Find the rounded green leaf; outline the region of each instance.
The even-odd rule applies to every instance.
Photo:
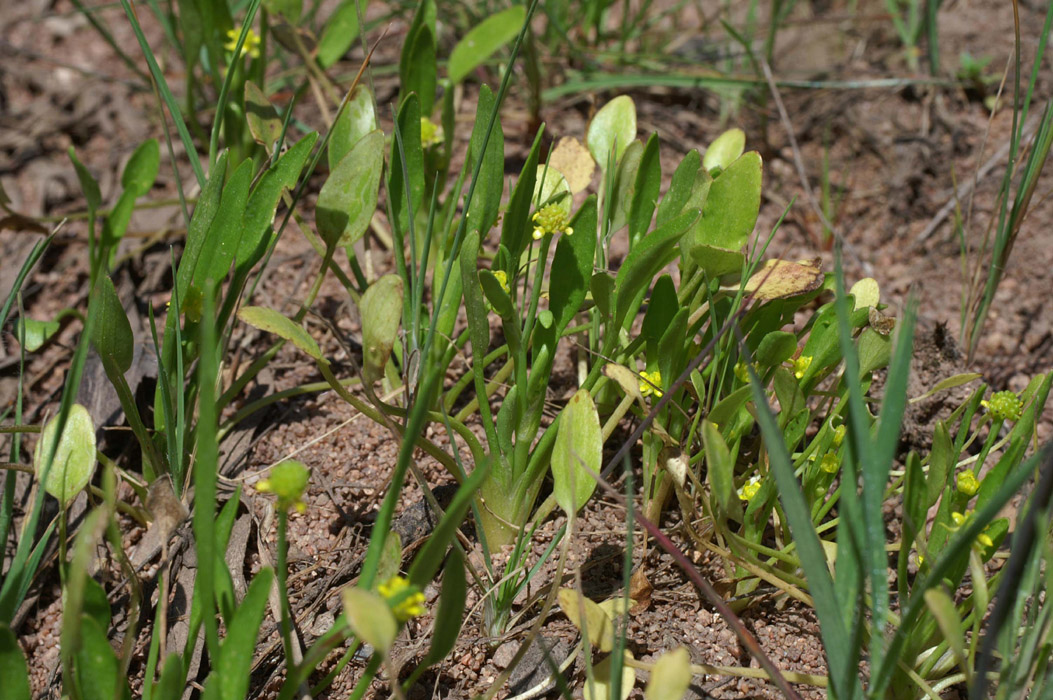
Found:
[[[379,594],[356,587],[347,587],[341,592],[345,612],[352,630],[361,641],[372,646],[384,656],[389,651],[398,631],[398,624],[387,602]]]
[[[757,152],[749,152],[737,159],[715,178],[710,185],[703,209],[703,217],[697,230],[696,242],[727,250],[738,251],[747,241],[755,226],[760,206],[762,178],[762,160]]]
[[[489,17],[474,27],[454,48],[450,55],[448,63],[448,73],[450,82],[456,84],[487,59],[503,45],[513,39],[519,32],[525,20],[526,9],[525,5],[515,5]]]
[[[328,161],[330,169],[334,170],[355,144],[365,136],[377,128],[373,97],[367,86],[360,84],[355,89],[347,105],[333,125],[328,146]]]
[[[580,389],[571,399],[562,412],[552,455],[551,466],[554,483],[553,490],[557,502],[568,515],[576,513],[588,500],[597,485],[593,476],[602,468],[602,430],[596,408],[588,389]]]
[[[365,370],[368,378],[377,378],[381,376],[391,354],[401,321],[403,305],[403,280],[396,275],[390,274],[379,279],[368,288],[361,298],[360,305]]]
[[[773,367],[781,364],[791,358],[797,348],[797,340],[793,333],[782,331],[774,331],[769,333],[761,340],[754,356],[761,367]]]
[[[703,160],[703,166],[708,172],[717,169],[723,170],[737,160],[743,154],[745,143],[745,134],[741,129],[735,128],[726,131],[716,138],[706,150]]]
[[[58,415],[46,424],[37,443],[34,454],[34,466],[37,477],[43,480],[45,490],[54,497],[65,507],[84,489],[91,480],[96,464],[96,442],[93,421],[87,409],[79,404],[72,404],[62,434],[58,435]],[[47,460],[57,435],[58,439],[50,469],[48,471]]]
[[[357,141],[330,174],[318,195],[316,221],[321,236],[328,246],[350,246],[364,235],[376,209],[383,166],[384,134],[379,130],[374,130]]]
[[[645,700],[682,700],[690,684],[692,676],[689,653],[685,647],[679,647],[671,651],[664,653],[654,665],[644,694]]]
[[[250,306],[239,309],[238,316],[241,320],[258,329],[272,333],[287,341],[291,342],[299,349],[307,354],[313,359],[324,362],[324,358],[319,347],[312,337],[299,325],[275,310],[263,307]]]
[[[587,130],[586,143],[590,152],[602,171],[606,172],[609,161],[609,154],[614,150],[612,162],[616,164],[628,146],[636,137],[637,125],[635,104],[631,97],[623,95],[615,98],[603,106],[592,119]]]

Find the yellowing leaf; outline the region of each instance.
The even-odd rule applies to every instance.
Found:
[[[635,374],[625,366],[612,363],[606,363],[602,369],[603,373],[610,379],[616,382],[625,393],[640,401],[643,400],[639,388],[639,380]]]
[[[576,590],[569,588],[559,590],[558,597],[560,607],[569,620],[581,631],[583,626],[582,622],[583,618],[590,643],[604,652],[609,652],[613,647],[614,633],[612,620],[604,610],[597,603],[580,595]]]
[[[777,260],[768,260],[747,282],[744,289],[747,294],[753,294],[755,299],[762,301],[787,298],[807,293],[816,290],[822,285],[824,277],[821,268],[821,263],[818,258],[811,261],[793,262]]]
[[[689,653],[685,647],[679,647],[662,655],[654,665],[644,694],[645,700],[680,700],[686,692],[690,684],[692,676]]]
[[[608,656],[593,667],[593,682],[584,684],[583,695],[585,700],[612,700],[611,663],[612,656]],[[619,700],[626,700],[631,693],[636,680],[636,675],[634,669],[627,665],[623,664],[621,672],[621,684],[619,696]],[[625,659],[632,659],[633,655],[629,651],[625,651]]]
[[[585,189],[591,183],[596,164],[588,150],[580,141],[572,137],[563,137],[559,141],[549,157],[549,166],[564,174],[571,192],[575,194]]]
[[[598,473],[602,466],[602,454],[603,438],[598,414],[588,389],[581,389],[571,399],[562,412],[551,460],[551,469],[554,483],[553,492],[560,507],[569,515],[577,512],[588,500],[597,485],[592,473]]]
[[[387,602],[378,594],[355,587],[349,586],[342,591],[342,598],[345,612],[352,630],[361,641],[372,646],[384,656],[389,651],[398,631],[398,624]]]

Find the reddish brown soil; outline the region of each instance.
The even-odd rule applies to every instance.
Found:
[[[850,278],[873,275],[896,313],[912,291],[920,301],[924,330],[943,323],[958,338],[961,277],[958,243],[947,221],[923,242],[918,235],[950,198],[955,182],[965,183],[1008,138],[1012,112],[1003,108],[991,119],[982,104],[957,88],[913,87],[782,91],[790,120],[783,122],[763,87],[730,119],[765,156],[765,201],[758,229],[767,232],[789,203],[795,201],[769,251],[791,259],[819,255],[832,266],[821,240],[821,224],[803,191],[787,129],[793,130],[810,186],[818,194],[825,142],[833,183],[848,190],[835,216]],[[32,0],[0,7],[0,180],[15,209],[31,217],[55,217],[82,209],[79,187],[64,152],[71,144],[100,181],[105,202],[114,201],[122,166],[138,142],[161,133],[155,100],[66,1]],[[225,445],[225,492],[238,480],[252,485],[262,469],[293,454],[314,470],[307,512],[291,520],[291,581],[300,637],[308,643],[339,613],[339,588],[355,576],[398,446],[386,430],[358,416],[332,393],[282,403]],[[1053,362],[1053,309],[1045,296],[1053,286],[1050,176],[1042,179],[973,363],[954,367],[981,372],[994,388],[1021,389],[1033,373],[1049,371]],[[781,78],[864,80],[910,74],[880,2],[860,3],[860,19],[850,19],[842,3],[800,4],[777,42],[775,73]],[[666,556],[650,550],[644,568],[654,589],[649,607],[630,616],[630,648],[638,659],[648,660],[677,645],[686,645],[695,663],[756,666],[726,626]],[[659,132],[667,178],[685,151],[702,147],[722,131],[719,97],[702,91],[656,88],[635,91],[641,133]],[[477,606],[468,617],[458,649],[411,696],[464,697],[487,690],[501,671],[529,625],[520,623],[504,640],[488,639]],[[777,665],[797,672],[821,674],[826,670],[813,611],[774,595],[759,597],[741,616]],[[167,241],[180,239],[181,217],[173,207],[136,212],[124,250],[129,258],[117,274],[121,291],[160,311],[167,296]],[[68,305],[84,309],[87,279],[85,224],[76,218],[67,222],[23,293],[28,316],[44,320]],[[622,510],[599,496],[586,507],[572,546],[567,571],[581,570],[587,591],[601,597],[619,586],[626,535]],[[947,73],[961,51],[990,56],[996,73],[1012,53],[1011,7],[966,0],[947,5],[940,15],[941,49]],[[34,588],[18,629],[40,697],[58,697],[59,590],[54,565],[48,565]],[[303,297],[319,262],[298,231],[285,235],[255,303],[283,309]],[[27,421],[34,422],[55,406],[80,325],[71,322],[47,349],[27,359]],[[328,356],[350,373],[344,339],[358,335],[357,315],[339,284],[326,282],[310,328]],[[246,534],[236,563],[246,576],[274,557],[270,502],[249,489],[243,497]],[[581,137],[590,112],[610,95],[577,94],[542,106],[550,135]],[[286,347],[261,379],[257,391],[276,391],[319,379],[298,353]],[[271,697],[281,681],[273,617],[268,617],[253,682],[253,697]],[[704,676],[693,689],[699,697],[747,698],[777,695],[768,683]],[[0,230],[0,300],[38,234]],[[524,95],[514,88],[504,118],[508,154],[523,154],[531,141]],[[979,180],[967,236],[974,250],[993,211],[999,169]],[[411,624],[392,660],[408,672],[427,650],[429,616]],[[17,386],[17,348],[7,334],[0,339],[0,411],[10,407]],[[576,634],[563,617],[554,613],[543,633],[565,653],[576,643]],[[1042,8],[1021,4],[1026,64],[1034,47]],[[135,47],[118,5],[100,12],[124,47]],[[404,27],[396,24],[377,54],[376,65],[393,64]],[[357,659],[339,677],[326,696],[345,697],[363,668]],[[175,196],[172,169],[166,154],[152,200]],[[244,365],[265,345],[266,339],[250,332],[236,344]],[[120,588],[119,570],[108,558],[101,568],[107,591]],[[449,480],[437,463],[420,462],[432,487]],[[381,106],[395,98],[392,80],[376,78]],[[1053,435],[1053,413],[1048,411],[1038,427],[1041,440]],[[422,500],[416,484],[404,493],[403,511]],[[539,552],[561,523],[552,520],[536,542]],[[705,574],[720,578],[720,563],[698,558]],[[141,11],[152,42],[159,46],[162,34]],[[1052,95],[1048,69],[1039,80],[1038,95]],[[461,120],[470,120],[474,88],[468,88]],[[142,530],[128,521],[128,548],[142,537]],[[303,118],[316,129],[324,126],[317,113],[305,108]],[[383,272],[391,262],[374,251],[371,264]],[[916,379],[917,394],[943,376]],[[825,697],[825,692],[801,686],[805,697]],[[374,683],[376,695],[387,695],[386,679]],[[131,674],[141,684],[142,662],[135,662]],[[185,182],[193,181],[185,162],[179,163]],[[169,79],[180,85],[178,68],[171,68]],[[567,387],[556,386],[552,399],[562,398]],[[580,688],[580,663],[570,678]],[[551,566],[539,578],[546,585],[553,574]],[[431,435],[443,445],[443,430]],[[633,695],[642,697],[642,678]]]

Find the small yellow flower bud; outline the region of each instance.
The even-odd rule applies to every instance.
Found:
[[[972,470],[967,469],[957,476],[957,480],[956,487],[959,492],[970,497],[974,496],[977,492],[980,486],[975,474]]]
[[[977,542],[986,548],[992,548],[994,545],[993,541],[988,535],[984,533],[980,533],[977,537]]]
[[[820,462],[820,469],[825,472],[831,474],[836,473],[840,465],[840,463],[835,452],[830,451],[825,454]]]
[[[259,58],[260,54],[259,48],[260,44],[260,37],[250,28],[247,32],[239,57],[247,55],[254,59]],[[241,26],[227,31],[226,35],[228,40],[224,45],[225,50],[232,52],[236,49],[238,40],[242,30]]]
[[[982,401],[981,405],[987,409],[993,419],[1015,421],[1019,420],[1022,414],[1023,406],[1023,402],[1013,391],[1002,391],[994,393],[990,400]]]
[[[833,441],[833,445],[835,448],[840,446],[843,442],[844,438],[846,434],[846,425],[840,425],[835,428],[834,432]]]
[[[392,607],[392,611],[397,620],[404,622],[414,617],[422,616],[425,612],[425,598],[422,592],[416,590],[403,596],[404,591],[410,588],[410,584],[405,577],[397,575],[378,586],[377,591]],[[401,596],[401,600],[394,601]]]
[[[423,148],[427,148],[431,146],[441,144],[444,140],[444,132],[441,126],[434,123],[427,117],[421,116],[421,144]]]
[[[500,270],[493,270],[492,273],[499,283],[501,287],[506,294],[510,294],[510,289],[507,278],[507,272]]]
[[[301,513],[307,508],[303,500],[303,496],[309,480],[310,472],[305,465],[297,461],[289,460],[276,465],[271,471],[269,477],[261,480],[256,485],[257,492],[266,493],[274,493],[278,498],[278,507],[284,511],[292,508]]]
[[[568,235],[573,235],[573,229],[568,225],[566,212],[557,204],[553,203],[543,207],[533,215],[532,221],[535,225],[532,235],[535,240],[539,240],[546,235],[557,235],[561,233]]]

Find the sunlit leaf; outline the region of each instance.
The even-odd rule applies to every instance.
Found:
[[[745,143],[745,133],[740,129],[734,128],[724,132],[714,140],[706,150],[702,163],[704,168],[709,171],[716,169],[725,170],[743,154]]]
[[[609,153],[614,150],[613,162],[618,163],[629,144],[635,139],[637,128],[635,104],[630,96],[623,95],[614,98],[603,106],[594,116],[588,127],[586,140],[587,148],[602,171],[607,169]]]
[[[23,653],[15,635],[5,623],[0,622],[0,676],[3,680],[4,690],[4,696],[10,700],[29,700],[32,698],[27,667]]]
[[[320,235],[328,246],[350,246],[364,235],[376,209],[383,166],[384,134],[379,130],[375,130],[359,139],[330,174],[318,195],[316,221]]]
[[[96,444],[94,424],[88,410],[80,404],[72,404],[55,450],[51,468],[44,483],[45,490],[57,499],[64,508],[90,483],[96,465]],[[58,421],[61,416],[56,416],[47,423],[41,433],[34,452],[34,467],[38,479],[43,477],[47,458],[58,433]]]
[[[363,295],[360,302],[364,362],[367,380],[373,380],[381,376],[391,354],[401,321],[403,302],[403,280],[393,273],[382,277],[372,284]]]
[[[571,622],[581,631],[585,626],[591,644],[604,652],[608,652],[613,648],[614,632],[612,620],[602,608],[595,602],[580,595],[576,590],[569,588],[559,590],[558,597],[560,608]]]
[[[355,144],[377,128],[373,97],[367,86],[359,84],[355,89],[344,110],[333,124],[328,145],[328,160],[330,169],[334,170]]]
[[[514,5],[505,10],[495,13],[472,28],[454,48],[448,60],[448,74],[450,82],[454,84],[458,83],[474,69],[485,61],[503,45],[515,38],[524,23],[526,12],[526,5]]]
[[[357,5],[357,0],[344,0],[329,17],[318,43],[317,56],[319,63],[325,68],[330,67],[346,54],[359,34],[359,9]]]
[[[587,502],[597,484],[592,474],[599,473],[602,466],[602,432],[598,414],[588,389],[581,389],[571,399],[562,412],[551,459],[551,467],[553,479],[553,491],[557,502],[568,515],[575,513]]]
[[[556,170],[564,175],[570,192],[575,194],[587,188],[592,180],[596,164],[588,150],[578,139],[568,136],[560,139],[550,155],[548,163],[550,167]]]
[[[376,593],[352,586],[348,586],[342,592],[343,606],[352,630],[361,641],[372,646],[380,653],[386,656],[398,632],[398,624],[387,602]]]
[[[247,324],[264,331],[277,335],[283,339],[290,342],[313,359],[320,361],[326,361],[320,349],[312,337],[301,327],[285,316],[274,310],[263,307],[249,306],[239,310],[238,317]]]
[[[744,292],[752,295],[757,300],[783,299],[811,292],[821,287],[824,279],[819,258],[812,261],[793,262],[778,260],[769,260],[755,272],[745,284]]]

